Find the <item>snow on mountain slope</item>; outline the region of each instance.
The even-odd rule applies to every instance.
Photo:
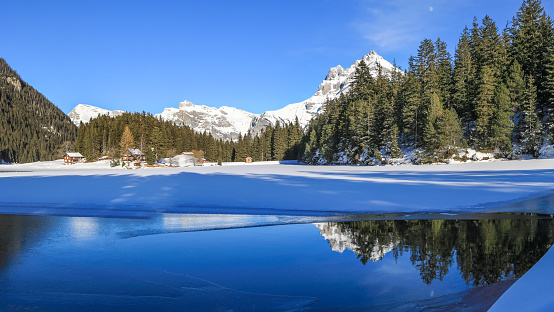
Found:
[[[92,119],[97,117],[100,115],[108,115],[111,117],[115,117],[123,114],[125,112],[119,110],[111,111],[97,107],[89,105],[83,104],[78,104],[68,115],[73,123],[79,127],[80,122],[87,123]]]
[[[237,140],[240,134],[244,134],[248,132],[252,119],[259,115],[251,113],[232,107],[223,106],[219,108],[210,107],[202,105],[196,105],[189,101],[179,102],[179,108],[165,108],[163,112],[154,116],[160,117],[164,120],[172,121],[179,125],[186,125],[198,132],[202,132],[207,131],[217,138],[232,140]]]
[[[257,134],[270,124],[274,124],[278,121],[281,123],[294,123],[297,117],[302,127],[306,127],[312,118],[321,112],[323,104],[329,99],[337,99],[341,94],[349,91],[351,82],[353,81],[355,72],[361,60],[356,60],[351,66],[346,69],[339,65],[330,69],[324,81],[320,84],[316,93],[308,99],[298,103],[290,104],[281,109],[273,111],[266,111],[252,121],[252,132]],[[368,67],[373,77],[378,76],[379,66],[384,74],[392,72],[395,68],[391,63],[385,60],[374,51],[372,51],[368,54],[363,56],[362,59]]]
[[[298,103],[290,104],[280,109],[259,114],[250,113],[240,109],[224,106],[217,108],[194,104],[188,101],[180,102],[178,108],[165,108],[162,113],[154,115],[165,120],[172,121],[179,125],[186,125],[198,132],[206,131],[218,138],[229,140],[237,140],[240,134],[245,134],[249,131],[256,135],[268,126],[273,125],[278,121],[282,124],[287,123],[294,123],[297,117],[301,127],[306,127],[315,116],[322,111],[323,104],[329,99],[336,99],[340,94],[348,92],[356,70],[362,60],[356,60],[351,66],[346,69],[339,65],[331,68],[323,81],[319,86],[316,93],[310,98]],[[78,125],[80,121],[87,122],[92,118],[101,114],[120,115],[122,111],[110,111],[88,105],[78,104],[69,115],[73,122]],[[385,75],[396,69],[390,62],[385,60],[373,50],[362,58],[369,68],[371,74],[376,77],[380,68]]]

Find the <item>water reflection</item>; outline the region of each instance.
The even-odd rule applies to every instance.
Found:
[[[435,280],[442,280],[449,273],[454,263],[467,284],[473,286],[492,284],[510,277],[521,277],[545,254],[554,242],[554,222],[552,218],[539,219],[535,218],[529,219],[514,218],[497,220],[405,220],[363,221],[336,223],[320,223],[316,225],[333,250],[341,252],[347,249],[352,250],[364,265],[370,260],[375,261],[381,260],[390,251],[396,260],[404,253],[409,253],[412,265],[419,270],[422,281],[428,285]]]
[[[521,276],[547,251],[554,241],[554,220],[532,216],[498,215],[492,220],[357,221],[317,223],[318,230],[311,224],[314,220],[279,216],[196,215],[163,214],[159,218],[139,219],[96,218],[0,215],[0,311],[8,310],[9,305],[19,304],[25,307],[40,303],[43,311],[80,310],[131,310],[135,311],[216,310],[220,305],[227,310],[291,310],[304,308],[317,299],[314,309],[335,308],[373,310],[376,305],[385,305],[384,310],[398,311],[400,306],[413,307],[413,302],[431,304],[442,307],[449,304],[458,305],[462,296],[475,298],[475,293],[464,293],[475,289],[484,295],[476,301],[485,307],[472,310],[486,310],[510,284],[491,295],[490,287],[471,288]],[[280,226],[263,226],[286,223],[306,223]],[[233,230],[209,231],[229,227]],[[428,301],[436,297],[442,298],[437,302]]]
[[[32,235],[32,233],[45,232],[49,231],[51,227],[51,221],[47,218],[43,218],[30,216],[24,217],[12,215],[0,215],[0,270],[9,264],[12,260],[17,259],[22,252],[27,248],[34,245],[41,240],[44,239],[44,236],[36,235]]]

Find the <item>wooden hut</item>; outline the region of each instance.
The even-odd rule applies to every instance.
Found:
[[[143,163],[147,161],[147,157],[146,156],[143,152],[138,149],[135,149],[129,148],[123,152],[122,155],[122,161],[129,167],[133,166],[136,167],[140,167]]]
[[[63,158],[64,158],[64,164],[74,164],[78,162],[82,162],[86,159],[80,153],[76,152],[69,152],[71,153],[66,153]]]
[[[247,157],[245,160],[246,163],[252,163],[252,161],[253,161],[251,157]]]

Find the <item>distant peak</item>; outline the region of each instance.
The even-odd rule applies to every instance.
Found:
[[[179,108],[190,107],[194,107],[195,105],[195,104],[187,100],[184,101],[179,103]]]

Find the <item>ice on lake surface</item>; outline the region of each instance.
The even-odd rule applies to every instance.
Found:
[[[70,311],[176,311],[284,311],[330,309],[410,310],[416,304],[430,306],[467,306],[468,311],[481,309],[488,306],[517,278],[523,275],[550,247],[554,239],[554,224],[551,218],[520,215],[504,215],[482,220],[382,220],[335,222],[308,217],[162,214],[156,217],[144,219],[81,217],[0,215],[0,310]],[[474,290],[486,289],[492,285],[502,285],[480,297]],[[461,304],[463,298],[472,297],[476,300]]]

